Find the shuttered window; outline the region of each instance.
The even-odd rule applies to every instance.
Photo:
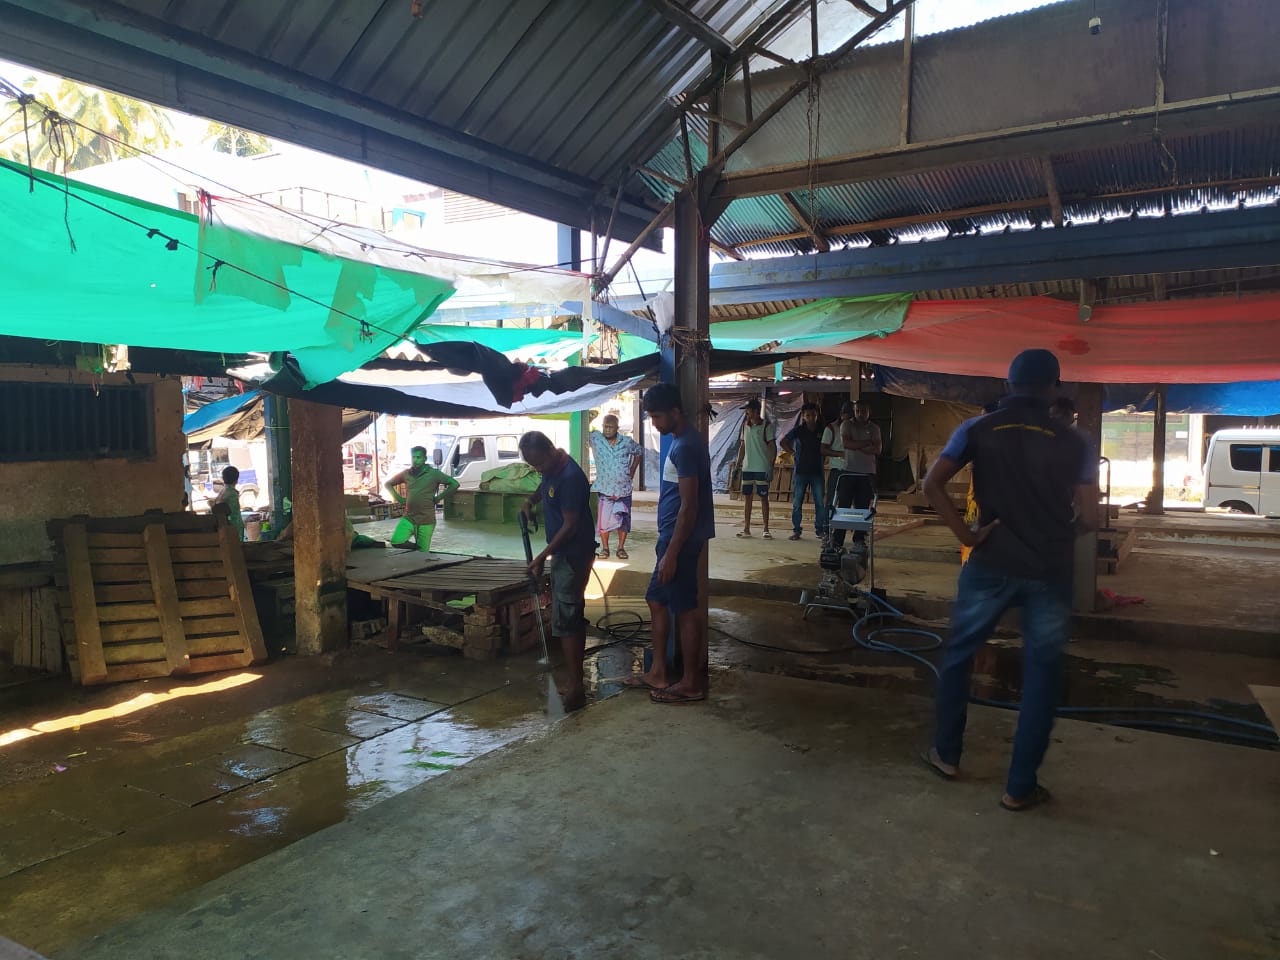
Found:
[[[0,382],[0,462],[148,457],[154,453],[151,390],[147,385],[101,386],[96,390],[90,385],[13,382]]]

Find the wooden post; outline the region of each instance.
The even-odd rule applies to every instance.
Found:
[[[348,642],[346,598],[346,562],[347,550],[342,465],[342,410],[336,407],[291,398],[290,407],[293,489],[293,536],[295,549],[296,633],[298,654],[317,654],[345,647]]]
[[[80,682],[85,685],[106,681],[107,674],[99,622],[92,570],[88,548],[87,529],[83,522],[77,521],[66,524],[62,536],[67,578],[76,635]]]
[[[1164,503],[1167,420],[1167,386],[1158,384],[1155,393],[1155,410],[1154,414],[1152,454],[1153,460],[1153,489],[1148,493],[1143,513],[1149,515],[1164,515]]]
[[[1098,535],[1096,529],[1079,535],[1076,540],[1073,585],[1073,608],[1077,613],[1092,612],[1096,607]],[[1077,426],[1085,435],[1090,444],[1094,457],[1100,453],[1102,436],[1102,411],[1104,387],[1100,384],[1080,384],[1076,399],[1078,417]],[[1095,472],[1098,466],[1095,461],[1094,466]]]
[[[675,317],[672,339],[675,343],[676,379],[686,415],[705,440],[708,436],[709,370],[710,348],[709,317],[710,223],[704,222],[700,193],[705,181],[701,175],[696,183],[676,197],[675,220],[675,260],[674,283]],[[706,651],[708,614],[708,551],[704,549],[699,560],[698,589],[699,622],[703,633],[700,649]],[[704,674],[702,683],[707,684],[705,652],[702,664],[683,664],[685,670],[700,669]]]
[[[162,514],[158,514],[144,528],[142,537],[148,565],[153,593],[170,673],[176,675],[189,674],[191,666],[167,535]]]

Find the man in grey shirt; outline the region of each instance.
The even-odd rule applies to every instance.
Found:
[[[844,470],[840,478],[837,506],[843,508],[852,506],[861,509],[869,507],[874,499],[876,483],[877,458],[883,449],[880,428],[870,421],[870,405],[859,399],[854,405],[854,417],[841,424],[841,438],[845,459]],[[843,546],[844,531],[835,531],[832,539],[835,546]],[[855,541],[865,540],[865,534],[859,531],[855,536]]]

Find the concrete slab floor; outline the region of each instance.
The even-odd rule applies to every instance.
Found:
[[[1280,755],[1070,722],[1059,723],[1044,774],[1056,797],[1042,810],[1013,816],[997,808],[1014,719],[978,708],[971,714],[965,780],[946,784],[925,770],[912,753],[927,738],[927,702],[880,692],[739,672],[717,675],[713,700],[699,707],[655,708],[642,694],[623,694],[573,716],[545,738],[507,749],[402,794],[58,954],[58,958],[371,957],[662,957],[1146,958],[1273,957],[1280,955],[1280,807]]]

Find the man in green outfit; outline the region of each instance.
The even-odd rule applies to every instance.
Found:
[[[459,486],[458,481],[427,464],[427,452],[424,447],[416,446],[411,449],[412,467],[390,478],[385,484],[393,499],[405,507],[403,516],[397,525],[390,541],[393,546],[401,547],[406,545],[411,536],[415,538],[417,549],[424,553],[429,552],[436,521],[436,504],[441,497],[438,493],[439,487],[445,486],[445,495]],[[399,493],[402,485],[406,494]]]

